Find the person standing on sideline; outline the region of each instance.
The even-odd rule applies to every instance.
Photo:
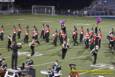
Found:
[[[12,46],[11,44],[12,53],[12,57],[11,61],[12,59],[11,65],[12,69],[17,69],[17,65],[18,55],[18,49],[22,47],[18,45],[17,44],[14,40]]]

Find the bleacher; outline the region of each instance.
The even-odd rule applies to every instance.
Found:
[[[115,15],[115,0],[97,0],[93,2],[91,6],[89,6],[90,8],[88,11],[89,15]]]

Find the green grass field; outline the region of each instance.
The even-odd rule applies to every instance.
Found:
[[[78,17],[72,16],[74,17],[68,16],[53,16],[55,17],[49,16],[44,16],[22,15],[16,16],[12,15],[14,16],[0,16],[0,25],[2,25],[3,23],[5,30],[5,41],[0,41],[0,54],[1,52],[3,56],[7,58],[6,59],[9,69],[11,66],[11,52],[8,52],[6,48],[7,44],[7,38],[6,36],[11,33],[12,33],[12,29],[13,25],[18,25],[19,23],[25,28],[26,25],[28,25],[31,27],[34,25],[36,25],[39,31],[41,30],[41,27],[43,23],[51,24],[51,32],[54,32],[56,28],[57,29],[59,30],[60,28],[59,22],[57,22],[61,19],[65,19],[66,20],[66,24],[69,40],[70,38],[70,42],[72,41],[71,36],[73,30],[73,26],[76,25],[78,29],[82,26],[86,29],[86,28],[90,28],[90,30],[92,26],[95,26],[95,18],[87,17]],[[46,69],[50,67],[51,66],[53,61],[58,60],[59,60],[60,63],[62,67],[62,73],[63,73],[62,77],[68,77],[68,73],[70,72],[68,65],[68,64],[73,63],[74,63],[77,65],[77,69],[80,70],[88,70],[95,69],[89,66],[92,64],[91,57],[89,51],[91,50],[87,49],[84,49],[84,46],[81,44],[77,46],[73,46],[72,42],[71,44],[71,48],[68,51],[65,60],[61,60],[59,53],[61,48],[59,45],[56,47],[53,46],[50,40],[50,43],[46,43],[40,39],[41,41],[41,45],[39,45],[36,47],[36,51],[45,55],[37,57],[32,57],[33,61],[34,59],[34,64],[38,66],[33,67],[36,69],[36,77],[44,77],[44,76],[40,74],[40,70]],[[110,52],[109,48],[108,47],[108,41],[106,40],[106,36],[113,26],[114,29],[115,27],[115,20],[113,19],[103,19],[103,21],[100,25],[99,27],[101,28],[103,35],[102,46],[100,50],[99,51],[98,55],[97,64],[111,64],[111,62],[115,62],[115,54],[107,53],[105,52]],[[82,77],[98,77],[98,75],[94,75],[89,73],[85,73],[79,76]],[[21,52],[28,51],[30,51],[30,50],[27,44],[24,44],[22,49],[18,50]],[[18,61],[19,66],[21,63],[25,61],[26,57],[27,56],[19,56]],[[103,75],[106,77],[115,77],[115,70],[113,70],[113,74],[107,75]],[[19,43],[22,40],[18,40]]]

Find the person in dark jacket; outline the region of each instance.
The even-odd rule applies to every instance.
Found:
[[[16,43],[15,40],[11,46],[12,52],[12,57],[11,61],[12,59],[11,65],[12,69],[17,69],[17,65],[18,55],[18,49],[22,47],[16,44],[18,43]]]

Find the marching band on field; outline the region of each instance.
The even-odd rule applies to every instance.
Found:
[[[21,42],[19,45],[17,42],[17,38],[23,40],[23,43],[28,44],[29,44],[29,46],[31,50],[31,55],[32,57],[35,53],[35,48],[38,44],[40,45],[39,37],[39,35],[41,39],[47,43],[51,42],[50,41],[50,36],[53,30],[52,31],[50,25],[46,24],[43,24],[41,31],[40,33],[35,25],[32,28],[32,30],[30,30],[29,26],[26,26],[25,30],[21,25],[22,24],[18,24],[18,26],[13,26],[13,30],[12,34],[9,34],[8,37],[8,41],[7,45],[8,51],[12,50],[12,65],[11,65],[13,69],[17,69],[16,66],[17,68],[17,64],[18,54],[17,53],[19,48],[23,47]],[[72,33],[71,33],[73,45],[75,46],[80,44],[84,44],[85,46],[84,48],[88,49],[89,48],[91,52],[90,52],[93,57],[93,64],[96,64],[97,57],[98,51],[101,47],[101,41],[103,37],[103,34],[100,28],[99,29],[97,25],[94,30],[94,27],[92,27],[90,31],[89,27],[88,29],[87,27],[86,32],[83,26],[81,26],[80,31],[75,25]],[[70,44],[67,42],[69,42],[68,39],[69,39],[68,37],[67,30],[65,24],[61,24],[61,28],[58,32],[57,28],[53,33],[51,37],[52,37],[52,41],[51,39],[53,45],[56,46],[58,45],[58,42],[59,40],[61,47],[62,45],[61,54],[62,52],[61,57],[63,59],[65,59],[67,51],[68,51],[68,48],[70,48]],[[112,30],[108,35],[107,38],[109,42],[108,44],[110,49],[113,50],[115,50],[115,32],[113,27]],[[53,71],[57,71],[57,68],[59,72],[61,70],[61,66],[58,65],[58,62],[56,62],[52,68],[53,69],[49,69],[49,77],[61,77],[59,76],[53,76],[50,74],[52,74],[51,72],[52,70],[54,74],[55,72]],[[5,40],[4,38],[5,36],[5,32],[3,24],[0,28],[0,39],[1,41]],[[24,35],[24,37],[21,36]],[[73,76],[68,76],[71,77]],[[79,42],[78,40],[79,38]],[[31,43],[30,41],[31,39]]]

